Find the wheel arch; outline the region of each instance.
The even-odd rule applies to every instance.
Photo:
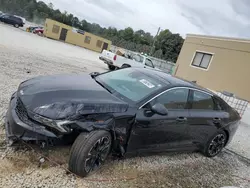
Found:
[[[223,130],[225,133],[227,137],[226,140],[225,147],[228,143],[230,135],[228,130],[224,129]]]
[[[126,63],[125,63],[121,66],[123,67],[124,66],[131,67],[131,65]]]
[[[100,124],[93,122],[82,122],[76,123],[77,125],[77,129],[79,133],[80,134],[86,132],[88,134],[94,131],[106,131],[110,133],[112,141],[112,146],[111,144],[112,149],[114,149],[120,144],[117,144],[119,140],[117,137],[117,134],[115,130],[115,124],[112,120],[111,122],[104,124]]]

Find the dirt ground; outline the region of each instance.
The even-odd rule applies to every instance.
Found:
[[[138,157],[120,160],[109,159],[105,165],[96,173],[84,179],[78,178],[66,173],[67,163],[70,147],[65,147],[51,148],[44,150],[35,147],[35,152],[23,146],[14,148],[6,148],[4,141],[5,138],[3,126],[0,127],[0,187],[146,187],[158,187],[193,188],[210,187],[215,188],[226,186],[250,187],[250,169],[249,163],[226,150],[216,157],[212,159],[204,157],[198,153],[176,153],[157,155],[145,157]],[[20,82],[32,77],[40,75],[47,75],[65,73],[77,73],[98,71],[100,72],[107,71],[107,66],[97,59],[99,54],[82,48],[45,38],[40,37],[6,25],[0,24],[0,89],[1,93],[0,98],[0,124],[3,125],[3,117],[6,111],[11,94],[16,90]],[[38,165],[41,154],[48,156],[54,163],[47,160],[42,165]]]

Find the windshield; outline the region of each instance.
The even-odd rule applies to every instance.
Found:
[[[162,82],[143,73],[137,70],[131,69],[128,68],[106,73],[96,77],[96,80],[106,87],[106,88],[114,93],[116,92],[129,99],[133,101],[133,102],[137,102],[141,100],[147,96],[161,88],[164,84]]]

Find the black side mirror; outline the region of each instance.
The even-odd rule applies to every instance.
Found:
[[[151,111],[157,114],[162,115],[167,115],[168,113],[168,111],[165,106],[159,103],[156,104],[151,107]]]
[[[96,78],[95,77],[101,74],[98,72],[93,72],[89,74],[92,78]]]

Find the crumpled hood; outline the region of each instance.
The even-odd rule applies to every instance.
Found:
[[[110,93],[105,89],[101,86],[93,79],[87,74],[80,74],[78,75],[63,75],[49,76],[37,77],[26,81],[20,84],[17,95],[21,100],[25,107],[30,111],[43,116],[53,119],[62,119],[66,118],[71,119],[83,114],[104,113],[124,112],[127,110],[128,104]]]

